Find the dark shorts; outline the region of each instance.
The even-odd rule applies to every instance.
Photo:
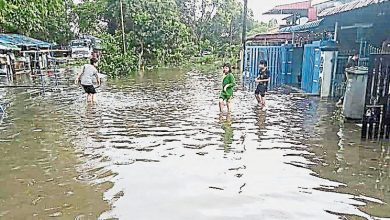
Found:
[[[233,96],[223,95],[221,93],[220,98],[221,99],[224,101],[229,101],[233,98],[231,97]]]
[[[84,87],[85,93],[90,94],[96,94],[96,91],[94,86],[92,85],[82,85],[83,89]]]
[[[260,96],[264,97],[266,92],[267,92],[267,86],[263,85],[258,85],[255,91],[255,95],[262,95]]]

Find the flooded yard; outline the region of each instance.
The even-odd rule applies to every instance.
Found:
[[[259,109],[252,93],[237,85],[232,114],[219,114],[218,99],[221,77],[219,73],[175,70],[166,70],[115,80],[111,80],[98,89],[98,105],[87,106],[81,89],[71,84],[73,78],[60,80],[67,87],[60,92],[49,92],[44,96],[33,96],[25,89],[0,89],[2,101],[9,104],[0,125],[0,219],[47,219],[51,217],[61,219],[212,219],[341,219],[390,219],[390,143],[373,143],[360,141],[360,128],[354,124],[343,124],[338,121],[334,103],[322,101],[314,97],[303,98],[290,95],[283,90],[274,91],[267,96],[268,101],[266,109]]]

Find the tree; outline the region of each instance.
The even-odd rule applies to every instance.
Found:
[[[72,4],[71,0],[36,0],[32,1],[28,0],[0,0],[0,13],[1,31],[4,32],[24,34],[33,37],[53,42],[56,41],[65,42],[71,37],[70,24],[69,18],[67,14],[70,10],[68,6]]]
[[[78,4],[74,4],[72,0],[0,0],[0,19],[2,31],[9,32],[15,32],[24,34],[53,42],[65,43],[75,34],[89,34],[102,37],[105,55],[103,59],[102,65],[107,71],[117,75],[121,72],[126,73],[135,69],[147,65],[155,66],[160,65],[178,65],[183,61],[205,50],[210,50],[220,57],[229,58],[238,58],[242,31],[242,12],[243,6],[240,0],[123,0],[124,6],[124,21],[127,50],[127,54],[123,54],[119,49],[122,41],[118,34],[121,30],[120,7],[118,0],[84,0]],[[252,13],[249,13],[248,29],[263,28],[263,26],[255,24]]]
[[[107,12],[108,8],[107,0],[98,0],[94,1],[83,1],[83,3],[74,6],[73,11],[72,11],[75,16],[75,22],[77,25],[77,34],[97,34],[105,32],[105,21],[104,17],[106,12]]]
[[[262,33],[266,33],[269,29],[268,24],[263,22],[252,21],[251,26],[250,24],[250,28],[248,28],[248,36],[251,36]]]
[[[139,62],[148,65],[154,65],[180,62],[186,55],[185,50],[190,39],[190,35],[188,27],[183,23],[180,20],[179,12],[175,0],[157,1],[133,0],[127,0],[125,3],[125,15],[126,31],[134,36],[131,44],[135,46],[136,52],[139,58]]]

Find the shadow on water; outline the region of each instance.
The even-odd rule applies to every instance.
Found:
[[[341,216],[348,218],[360,218],[389,217],[389,149],[384,145],[361,143],[359,137],[359,129],[352,125],[340,125],[334,117],[333,103],[326,103],[314,98],[302,98],[290,96],[279,91],[268,95],[266,109],[257,108],[253,94],[238,87],[233,104],[233,113],[220,115],[217,105],[221,76],[213,73],[188,72],[177,70],[164,70],[111,81],[99,88],[98,105],[86,106],[81,89],[70,85],[66,90],[43,97],[30,98],[23,92],[8,92],[5,97],[12,102],[7,117],[0,126],[0,147],[5,159],[0,162],[0,188],[0,217],[9,218],[30,217],[45,218],[51,215],[69,219],[95,218],[144,219],[202,219],[337,219]]]

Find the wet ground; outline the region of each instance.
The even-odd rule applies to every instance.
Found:
[[[389,143],[361,142],[358,125],[339,123],[333,103],[321,101],[316,98],[302,98],[289,95],[283,90],[270,94],[267,109],[258,109],[251,93],[238,86],[234,101],[233,114],[219,114],[217,103],[221,77],[211,71],[207,73],[168,70],[139,75],[126,79],[112,80],[97,90],[99,102],[96,106],[86,106],[81,89],[73,86],[70,79],[61,80],[62,91],[50,91],[44,96],[39,96],[26,89],[0,89],[1,103],[9,103],[6,115],[0,123],[0,149],[2,156],[0,165],[0,219],[46,219],[50,217],[61,219],[169,219],[340,219],[390,219],[390,192]]]

